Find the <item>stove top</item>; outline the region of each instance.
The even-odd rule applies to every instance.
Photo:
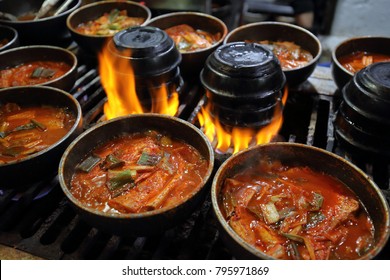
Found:
[[[136,236],[117,236],[108,234],[91,227],[78,216],[62,192],[56,174],[27,187],[24,191],[8,190],[0,190],[0,243],[29,253],[35,256],[46,259],[206,259],[234,259],[235,257],[228,252],[221,240],[216,220],[213,216],[210,197],[184,222],[162,234],[148,237]],[[384,193],[388,201],[390,201],[389,179],[390,171],[390,164],[387,160],[369,159],[347,151],[334,138],[333,121],[341,98],[331,78],[329,67],[318,66],[316,70],[308,80],[297,88],[290,89],[288,100],[284,112],[284,120],[279,139],[285,141],[302,143],[319,147],[337,154],[349,160],[359,167],[374,180]],[[107,99],[95,66],[93,62],[81,59],[78,69],[79,77],[71,92],[81,104],[84,118],[84,129],[91,127],[103,117],[103,105]],[[178,114],[179,118],[197,124],[196,116],[204,101],[204,91],[195,77],[192,81],[185,81]],[[387,245],[377,259],[390,259],[390,244]],[[220,165],[225,158],[217,157],[216,166]]]

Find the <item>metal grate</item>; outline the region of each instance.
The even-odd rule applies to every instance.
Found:
[[[64,195],[58,183],[57,176],[44,179],[40,182],[32,185],[20,193],[14,190],[0,191],[0,243],[46,259],[230,259],[234,258],[225,248],[220,238],[216,221],[212,213],[210,197],[183,223],[159,235],[150,237],[130,236],[121,237],[107,234],[87,225],[74,211]],[[389,181],[390,166],[389,162],[368,161],[345,152],[333,136],[333,121],[338,102],[333,86],[323,91],[324,80],[313,77],[299,88],[290,91],[288,101],[284,113],[284,122],[280,134],[287,141],[303,143],[323,148],[336,153],[350,160],[372,177],[385,194],[389,202],[390,198]],[[96,70],[93,65],[83,64],[78,69],[79,77],[74,88],[71,92],[79,101],[83,110],[85,128],[92,126],[103,116],[103,106],[106,97]],[[179,117],[193,123],[204,93],[197,80],[186,81],[180,102]],[[380,259],[390,259],[390,245],[388,244],[378,257]],[[312,85],[322,86],[318,89]]]

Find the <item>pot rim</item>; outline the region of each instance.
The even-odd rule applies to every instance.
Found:
[[[12,24],[15,26],[20,26],[24,24],[29,24],[29,25],[33,24],[37,24],[50,21],[54,19],[63,18],[61,17],[66,17],[75,10],[81,6],[81,0],[73,0],[76,2],[74,6],[69,9],[67,9],[61,13],[57,15],[53,16],[45,17],[36,19],[19,21],[12,21]],[[0,22],[3,23],[10,22],[7,20],[1,20],[0,18]]]
[[[9,40],[6,44],[1,47],[0,48],[0,53],[4,51],[8,50],[9,45],[10,46],[19,40],[19,36],[17,30],[14,28],[13,27],[1,24],[0,25],[0,29],[9,30],[13,33],[11,40]]]

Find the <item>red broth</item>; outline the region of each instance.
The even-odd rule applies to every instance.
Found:
[[[342,56],[338,59],[340,63],[344,68],[353,73],[355,73],[367,66],[373,63],[379,62],[390,61],[390,55],[368,52],[359,51],[343,56]]]
[[[188,198],[199,190],[203,183],[203,179],[207,171],[209,163],[195,148],[180,140],[172,138],[167,135],[154,131],[131,134],[114,139],[93,150],[92,154],[85,159],[78,165],[72,178],[70,190],[73,196],[86,206],[108,213],[139,213],[177,205]]]
[[[266,254],[279,259],[357,259],[374,245],[374,227],[366,211],[354,193],[343,184],[331,176],[316,172],[307,167],[292,167],[284,166],[279,163],[263,163],[258,166],[254,166],[231,178],[225,180],[222,190],[220,204],[227,221],[236,233],[247,242]]]
[[[26,107],[21,107],[14,103],[8,103],[0,106],[0,164],[17,160],[38,152],[46,148],[60,140],[70,130],[74,124],[76,119],[74,115],[65,108],[59,108],[47,106],[43,107],[36,106]]]
[[[62,76],[66,73],[71,69],[71,65],[64,62],[56,61],[32,61],[34,62],[24,63],[19,65],[15,67],[0,70],[0,88],[4,88],[9,87],[18,86],[35,85],[45,83],[58,78]]]
[[[287,41],[276,41],[264,40],[257,43],[268,46],[280,62],[281,66],[283,70],[290,70],[304,66],[314,59],[311,53],[293,42]]]
[[[127,14],[127,10],[123,10],[113,9],[109,13],[105,13],[97,19],[86,22],[81,24],[77,26],[76,31],[86,35],[91,35],[102,36],[113,35],[119,31],[128,28],[141,25],[145,20],[144,18],[140,17],[129,17]]]

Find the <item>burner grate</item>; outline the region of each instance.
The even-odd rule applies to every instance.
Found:
[[[2,190],[0,194],[0,243],[32,254],[45,259],[203,259],[235,259],[224,246],[220,238],[216,220],[213,216],[210,197],[183,223],[159,235],[149,237],[131,236],[121,237],[107,234],[89,226],[76,214],[60,188],[56,173],[40,182],[30,186],[23,192],[12,190]],[[345,152],[333,136],[333,121],[338,101],[331,86],[331,94],[320,94],[309,85],[318,83],[315,79],[311,78],[302,88],[290,90],[289,96],[284,113],[284,122],[280,134],[286,141],[304,143],[322,148],[340,155],[353,162],[375,180],[390,202],[389,178],[390,172],[390,163],[386,161],[368,160]],[[103,117],[103,105],[106,99],[96,68],[84,65],[78,68],[80,76],[71,92],[81,104],[84,117],[84,129],[92,126]],[[178,116],[193,123],[202,104],[204,93],[196,79],[185,83]],[[378,257],[380,259],[390,259],[390,245],[388,244]]]

